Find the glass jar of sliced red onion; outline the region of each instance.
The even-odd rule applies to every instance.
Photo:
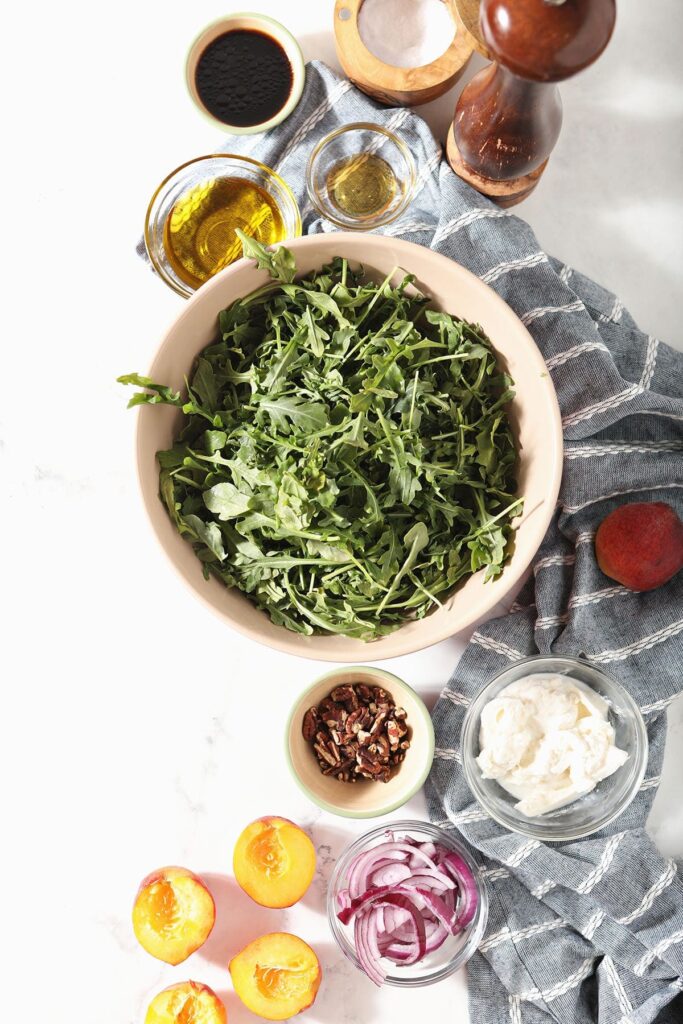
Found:
[[[488,910],[487,889],[471,853],[447,831],[420,821],[400,821],[372,830],[350,845],[337,861],[328,889],[327,908],[331,931],[344,954],[376,984],[414,987],[435,983],[451,974],[471,957],[485,932]]]

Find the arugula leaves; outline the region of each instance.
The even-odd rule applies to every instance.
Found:
[[[236,233],[242,244],[243,256],[256,259],[258,268],[266,270],[273,279],[286,283],[290,283],[294,280],[296,269],[294,258],[290,251],[281,246],[273,250],[268,250],[257,240],[247,235],[240,229],[236,229]]]
[[[427,308],[427,298],[413,289],[410,275],[392,273],[375,285],[341,258],[296,283],[293,255],[282,246],[272,251],[240,233],[244,251],[274,280],[220,313],[218,338],[198,357],[185,395],[133,373],[118,380],[140,388],[129,405],[168,403],[182,408],[186,423],[170,451],[158,452],[161,497],[180,532],[192,543],[206,573],[243,592],[278,624],[303,633],[330,632],[370,640],[395,630],[408,617],[422,618],[470,574],[484,568],[487,581],[501,572],[514,540],[512,521],[522,511],[515,480],[516,451],[506,411],[514,382],[498,368],[490,342],[478,326]]]

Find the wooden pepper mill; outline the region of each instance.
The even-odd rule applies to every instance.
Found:
[[[595,62],[610,40],[616,17],[615,0],[482,0],[480,7],[480,32],[491,57],[497,62],[480,71],[463,90],[458,102],[447,142],[447,157],[453,170],[476,189],[504,207],[516,204],[526,197],[538,183],[561,130],[562,108],[557,82],[570,77]]]

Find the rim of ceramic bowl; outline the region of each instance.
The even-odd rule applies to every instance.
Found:
[[[623,685],[589,660],[570,655],[539,654],[520,659],[492,676],[478,691],[466,711],[461,730],[462,767],[468,787],[481,807],[491,818],[508,831],[533,839],[551,843],[577,840],[588,836],[612,823],[628,808],[639,791],[647,767],[649,748],[647,729],[640,709],[631,695]],[[636,743],[634,752],[635,768],[631,782],[622,799],[611,812],[604,814],[585,826],[565,827],[554,830],[550,819],[546,828],[534,818],[526,828],[521,820],[513,822],[500,814],[487,799],[473,768],[471,753],[474,743],[474,731],[480,719],[482,710],[485,705],[484,696],[503,677],[512,671],[539,663],[579,666],[606,680],[632,715],[635,723]]]
[[[210,123],[223,129],[226,133],[234,135],[249,135],[264,132],[282,123],[294,110],[300,101],[304,88],[306,75],[305,64],[301,48],[296,38],[282,23],[275,19],[257,12],[240,11],[215,19],[204,27],[194,38],[188,50],[185,62],[185,84],[189,95],[196,108]],[[194,86],[194,74],[201,51],[197,58],[193,59],[195,51],[203,40],[220,26],[226,26],[226,32],[230,30],[229,26],[244,21],[261,24],[270,29],[269,35],[282,44],[292,68],[292,87],[285,105],[271,119],[252,126],[236,126],[230,125],[216,117],[204,106]]]
[[[282,190],[291,206],[294,213],[294,234],[285,236],[283,242],[302,235],[302,223],[300,210],[292,188],[276,171],[256,159],[239,154],[227,153],[209,153],[186,161],[167,174],[155,190],[149,202],[145,216],[143,237],[146,252],[154,270],[164,282],[178,294],[185,298],[189,298],[198,292],[199,288],[191,289],[189,285],[183,288],[169,276],[156,257],[151,239],[151,226],[152,212],[160,196],[170,181],[181,172],[194,165],[205,161],[218,160],[234,161],[254,167],[263,172],[266,177],[272,179]],[[213,279],[216,274],[210,276],[204,284]],[[223,268],[219,273],[228,268]]]
[[[312,151],[307,162],[305,176],[307,193],[316,210],[327,220],[343,229],[353,231],[366,231],[392,223],[404,213],[414,196],[416,180],[416,171],[415,162],[408,146],[397,134],[383,126],[373,122],[355,122],[343,125],[324,136],[316,145]],[[365,130],[382,135],[396,145],[407,166],[409,174],[409,182],[402,200],[398,207],[387,216],[368,217],[363,220],[346,220],[336,217],[333,212],[321,203],[313,183],[313,171],[316,161],[329,143],[348,132]]]
[[[346,846],[335,863],[327,890],[326,905],[329,927],[340,950],[355,967],[363,971],[355,949],[342,929],[338,920],[335,900],[341,877],[353,856],[367,848],[371,841],[382,836],[387,830],[406,833],[419,832],[429,835],[434,841],[441,842],[460,855],[472,872],[478,895],[478,903],[474,919],[467,927],[471,930],[462,948],[445,964],[426,977],[414,978],[402,978],[388,974],[385,984],[398,988],[413,988],[429,986],[445,979],[469,961],[479,945],[485,933],[488,921],[489,903],[488,887],[472,850],[460,839],[431,822],[414,819],[391,821],[374,828],[357,838]]]
[[[285,755],[288,768],[300,790],[314,803],[322,809],[338,816],[357,820],[381,817],[401,807],[416,795],[425,783],[433,762],[435,746],[435,733],[430,713],[421,697],[411,686],[398,676],[385,670],[367,665],[352,665],[336,668],[319,676],[297,696],[288,716],[285,729]],[[296,712],[307,696],[322,683],[354,671],[370,673],[407,690],[415,700],[417,708],[427,728],[427,745],[424,766],[416,781],[406,793],[384,805],[365,811],[355,811],[338,807],[323,799],[303,782],[294,767],[290,747],[290,738]]]
[[[363,264],[369,257],[385,268],[398,263],[411,273],[419,266],[418,279],[428,277],[434,272],[426,263],[446,274],[453,290],[466,286],[475,292],[485,291],[487,308],[506,319],[517,340],[527,376],[534,372],[545,384],[540,399],[544,411],[543,434],[552,438],[544,462],[544,492],[523,519],[536,525],[526,527],[529,538],[521,560],[515,554],[501,576],[490,584],[492,596],[479,596],[474,606],[460,609],[455,624],[448,605],[459,589],[450,594],[438,629],[423,628],[433,621],[430,614],[418,622],[406,620],[399,629],[371,643],[345,638],[343,647],[335,635],[304,636],[282,626],[272,630],[219,607],[212,595],[193,581],[158,523],[166,516],[158,497],[158,465],[154,462],[154,475],[150,475],[147,419],[152,407],[138,406],[135,436],[136,470],[142,504],[153,537],[178,577],[200,603],[231,629],[267,647],[302,658],[337,664],[355,664],[366,659],[378,662],[423,650],[488,618],[498,602],[510,592],[527,571],[554,514],[563,468],[563,441],[560,411],[555,389],[543,359],[528,330],[501,296],[465,267],[446,256],[412,242],[381,234],[350,232],[333,232],[298,237],[285,243],[297,259],[306,260],[308,251],[319,248],[328,252],[316,261],[319,267],[342,249],[353,264]],[[148,376],[159,378],[159,364],[170,351],[185,350],[178,340],[198,305],[210,305],[229,279],[255,264],[253,260],[241,258],[208,280],[201,288],[192,294],[166,329],[149,363]],[[220,309],[268,281],[265,271],[260,273],[235,296],[221,302]],[[187,543],[173,533],[173,546]],[[526,410],[519,397],[516,401],[521,412]],[[193,359],[187,358],[187,372],[191,370]],[[380,250],[392,250],[387,260]],[[497,359],[501,353],[494,341]],[[241,601],[248,602],[248,596],[240,595]],[[525,452],[520,448],[520,462]]]

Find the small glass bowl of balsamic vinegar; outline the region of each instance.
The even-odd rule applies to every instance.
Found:
[[[302,235],[302,224],[296,200],[288,184],[270,168],[250,158],[228,154],[216,154],[195,159],[182,165],[165,178],[155,192],[148,207],[144,231],[145,246],[153,267],[166,284],[184,297],[189,297],[207,280],[242,256],[242,246],[235,232],[235,228],[267,245]]]
[[[353,123],[336,130],[320,141],[311,153],[307,169],[307,191],[313,205],[325,219],[344,229],[368,231],[396,220],[408,208],[413,196],[416,178],[415,166],[411,153],[400,137],[380,125],[368,123]]]

